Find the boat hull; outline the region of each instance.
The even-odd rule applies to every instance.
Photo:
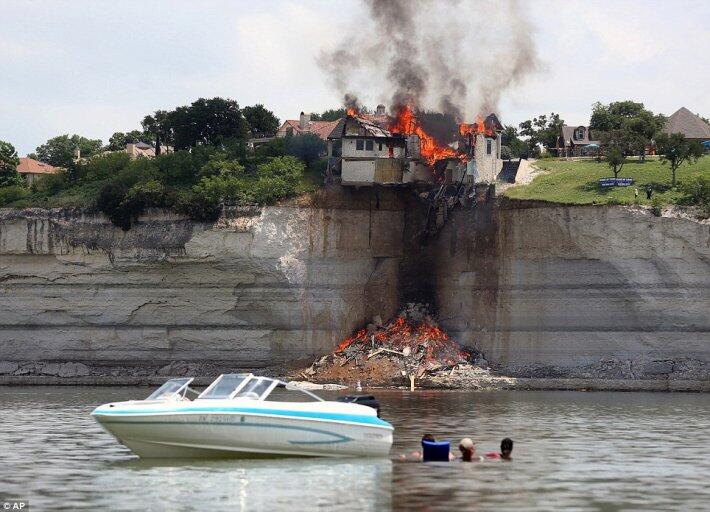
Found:
[[[173,413],[120,415],[115,413],[111,414],[93,413],[96,420],[110,433],[137,455],[146,458],[264,458],[296,456],[331,457],[387,456],[392,443],[392,427],[378,424],[365,424],[321,419],[299,418],[243,413]]]

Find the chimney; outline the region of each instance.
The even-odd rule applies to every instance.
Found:
[[[380,116],[384,116],[386,113],[385,107],[383,104],[379,104],[376,108],[376,115]]]
[[[75,162],[79,162],[81,159],[81,155],[80,148],[76,147],[73,152],[74,156],[74,160]]]
[[[308,131],[310,123],[310,114],[306,114],[302,111],[300,114],[300,119],[299,124],[300,130],[304,131]]]

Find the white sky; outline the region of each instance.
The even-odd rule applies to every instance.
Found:
[[[314,62],[320,51],[335,46],[343,30],[363,14],[358,0],[267,0],[253,1],[121,0],[0,0],[0,139],[13,143],[23,156],[50,137],[67,132],[106,140],[113,132],[137,129],[144,114],[189,103],[199,97],[230,96],[243,106],[262,102],[280,118],[297,118],[299,111],[318,111],[339,105],[340,97]],[[541,113],[558,112],[569,124],[588,123],[591,103],[630,99],[642,102],[653,111],[671,114],[682,105],[707,117],[710,113],[710,0],[584,0],[528,0],[521,3],[530,14],[543,69],[503,97],[499,114],[504,124],[515,124]]]

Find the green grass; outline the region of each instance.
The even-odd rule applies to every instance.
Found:
[[[537,200],[568,204],[652,204],[646,198],[645,187],[650,184],[654,189],[653,198],[659,197],[661,204],[670,204],[682,195],[677,189],[671,188],[671,174],[669,166],[662,164],[658,158],[647,158],[645,162],[635,159],[626,163],[618,177],[634,178],[634,184],[628,187],[612,187],[600,190],[598,180],[605,177],[614,177],[605,161],[587,160],[574,161],[562,159],[544,159],[536,161],[536,166],[548,172],[535,178],[530,184],[514,186],[504,191],[503,195],[515,199]],[[677,171],[677,179],[678,183],[700,176],[710,179],[710,156],[705,156],[693,164],[683,164]],[[636,202],[634,195],[634,188],[638,188],[639,196]]]

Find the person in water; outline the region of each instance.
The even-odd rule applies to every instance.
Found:
[[[476,450],[473,441],[469,438],[465,438],[461,440],[459,445],[459,449],[461,453],[461,460],[466,462],[481,461],[483,460],[483,458],[475,455]]]
[[[496,452],[491,452],[486,454],[486,458],[490,459],[507,460],[512,460],[511,456],[513,448],[513,440],[509,438],[506,438],[501,441],[500,453]]]
[[[419,451],[412,451],[409,457],[405,454],[400,455],[399,459],[403,461],[410,460],[419,460],[419,461],[423,460],[423,453]],[[435,438],[431,433],[426,433],[422,436],[421,441],[436,442]]]

